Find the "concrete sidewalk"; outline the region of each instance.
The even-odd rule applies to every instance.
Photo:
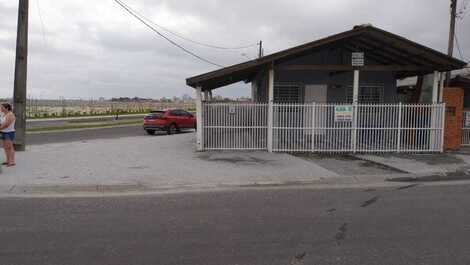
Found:
[[[453,171],[468,167],[470,163],[470,157],[463,155],[443,155],[433,155],[435,160],[441,157],[441,164],[431,165],[429,159],[417,160],[415,156],[367,155],[350,156],[302,154],[294,156],[289,154],[261,152],[195,152],[194,132],[173,135],[144,136],[29,146],[26,152],[17,153],[17,166],[12,168],[4,168],[0,178],[0,195],[82,192],[170,190],[192,188],[273,185],[293,185],[327,183],[383,183],[388,178],[408,176],[418,173],[428,174],[445,171]]]
[[[150,188],[168,188],[213,185],[253,185],[267,183],[300,182],[319,180],[325,178],[338,177],[338,174],[303,159],[286,154],[272,154],[265,152],[195,152],[194,132],[175,135],[145,136],[111,139],[29,146],[27,152],[17,153],[17,167],[5,168],[0,177],[0,192],[19,193],[32,191],[71,190],[106,189],[106,187],[127,187],[131,189]]]

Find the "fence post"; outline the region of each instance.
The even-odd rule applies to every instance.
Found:
[[[355,69],[354,71],[353,90],[353,123],[352,140],[351,138],[352,149],[353,153],[356,153],[357,146],[357,127],[358,111],[359,91],[359,82],[360,74],[359,70]]]
[[[315,152],[315,141],[316,119],[316,102],[313,102],[312,107],[312,132],[311,137],[312,135],[311,142],[311,151],[314,152]]]
[[[202,94],[201,87],[197,87],[196,90],[196,122],[197,128],[196,141],[197,151],[203,151],[204,146],[203,141],[203,111]]]
[[[273,103],[274,97],[274,70],[272,66],[271,66],[269,70],[268,87],[268,129],[267,142],[267,146],[268,152],[273,152],[273,123],[274,107]]]
[[[441,133],[440,152],[443,153],[444,151],[444,143],[445,127],[446,107],[446,103],[442,103],[441,106]]]
[[[399,154],[401,147],[401,142],[402,124],[402,110],[403,106],[401,102],[400,102],[398,106],[398,125],[397,130],[398,128],[397,137],[397,151]]]
[[[269,101],[268,106],[268,127],[267,142],[267,146],[268,152],[273,152],[273,120],[274,110],[274,106],[272,101]]]
[[[357,102],[353,102],[353,114],[352,131],[351,146],[353,153],[356,153],[357,146],[357,128],[358,110],[358,104]]]

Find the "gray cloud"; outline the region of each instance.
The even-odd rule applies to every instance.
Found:
[[[193,91],[185,85],[185,78],[216,69],[187,55],[154,34],[122,10],[112,1],[71,0],[65,1],[40,0],[41,13],[45,24],[43,29],[39,17],[37,1],[30,1],[30,50],[28,90],[31,95],[46,97],[91,97],[134,96],[157,97],[179,95]],[[446,50],[448,29],[449,9],[448,1],[408,0],[384,1],[362,0],[353,1],[341,0],[320,1],[316,0],[242,0],[234,1],[224,0],[125,0],[128,4],[158,23],[193,39],[223,46],[238,46],[263,40],[266,52],[270,53],[309,41],[346,30],[357,24],[370,23],[442,51]],[[11,96],[13,80],[17,1],[0,0],[0,97]],[[202,47],[174,38],[187,48],[209,59],[227,66],[245,60],[241,53],[253,58],[257,53],[256,47],[240,51],[220,51]],[[470,14],[458,21],[457,30],[464,55],[470,61],[470,35],[467,31],[470,25]],[[234,96],[248,93],[246,85],[239,84],[219,90],[221,94]],[[456,49],[455,56],[460,57]]]

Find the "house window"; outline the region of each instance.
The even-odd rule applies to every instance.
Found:
[[[361,85],[359,89],[359,102],[362,103],[382,103],[384,100],[384,86],[382,85]],[[347,93],[347,102],[352,102],[353,100],[353,90],[352,86],[348,86]]]
[[[284,83],[275,83],[274,86],[274,102],[281,103],[298,103],[303,101],[303,86],[299,85],[300,84]]]

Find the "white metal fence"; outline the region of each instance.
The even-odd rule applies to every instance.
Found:
[[[267,149],[267,130],[268,104],[250,103],[211,103],[203,102],[203,148],[206,150],[263,150]]]
[[[443,147],[445,104],[346,104],[292,104],[276,103],[272,105],[272,150],[279,152],[441,152]],[[207,150],[228,149],[251,150],[268,148],[267,140],[270,126],[268,126],[269,104],[249,103],[211,103],[205,102],[203,106],[203,148]]]
[[[462,140],[461,144],[464,146],[470,146],[470,110],[469,112],[468,110],[463,112],[462,129]]]

